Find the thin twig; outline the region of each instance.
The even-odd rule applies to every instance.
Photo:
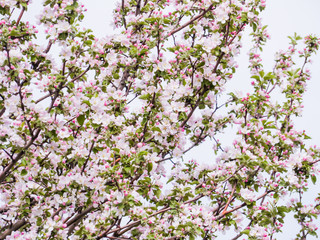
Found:
[[[119,227],[109,232],[108,234],[116,232],[122,229],[125,229],[137,224],[137,223],[140,224],[141,222],[141,220],[136,220],[138,221],[135,221],[131,223],[121,227]],[[166,212],[173,209],[174,208],[169,207],[165,207],[167,208],[164,208],[148,216],[149,218],[155,216],[164,212]],[[185,204],[186,204],[197,201],[198,200],[204,196],[205,195],[200,194],[200,195],[192,199],[185,202],[182,203]]]
[[[0,112],[0,116],[1,118],[4,113],[5,113],[6,109],[7,108],[3,107]]]
[[[235,192],[237,184],[237,182],[235,182],[230,196],[227,202],[223,211],[222,210],[222,214],[225,214],[227,209],[228,208],[231,201]]]
[[[226,215],[235,211],[247,205],[247,203],[243,202],[245,203],[243,203],[240,205],[228,211],[223,212],[215,219],[218,220],[222,218]],[[268,191],[267,191],[263,194],[260,196],[255,200],[253,201],[258,201],[260,199],[264,197],[272,191],[270,190]]]
[[[202,18],[205,14],[211,10],[212,10],[213,4],[212,4],[205,10],[204,11],[204,12],[198,15],[190,20],[189,21],[178,28],[169,32],[167,36],[165,37],[168,37],[176,33],[189,25],[195,21]]]
[[[81,175],[84,173],[86,166],[90,158],[90,156],[92,152],[95,142],[93,139],[89,152],[89,153],[83,166],[81,171]]]
[[[25,7],[23,7],[17,20],[16,25],[17,26],[18,26],[25,11]]]

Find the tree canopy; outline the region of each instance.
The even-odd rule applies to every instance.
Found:
[[[319,215],[319,197],[311,201],[303,197],[308,191],[310,182],[316,183],[319,170],[320,148],[306,145],[308,134],[295,127],[294,118],[301,115],[303,97],[310,74],[307,68],[311,57],[319,48],[320,39],[311,34],[303,38],[296,34],[290,38],[289,47],[277,53],[272,71],[265,70],[260,55],[269,36],[259,14],[266,8],[264,0],[120,0],[113,14],[113,23],[118,32],[98,39],[90,29],[86,29],[80,24],[84,17],[85,6],[77,0],[45,0],[36,25],[23,18],[30,7],[29,0],[0,0],[0,162],[0,239],[131,239],[135,240],[152,239],[174,240],[191,239],[213,240],[227,230],[233,232],[233,239],[275,239],[282,230],[285,216],[291,212],[301,227],[297,232],[297,239],[305,239],[310,235],[316,236],[317,227],[313,220]],[[252,47],[249,54],[250,75],[242,81],[251,81],[251,87],[246,95],[228,91],[225,86],[234,76],[238,67],[236,59],[242,47],[242,36],[245,29],[250,32]],[[182,156],[208,139],[214,140],[215,144],[210,163],[198,159],[187,161]],[[215,136],[235,128],[234,139],[228,147],[222,146]],[[36,39],[45,35],[46,43],[40,44]]]

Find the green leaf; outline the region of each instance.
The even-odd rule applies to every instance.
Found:
[[[24,168],[21,172],[21,176],[23,176],[27,175],[27,170],[25,169]]]
[[[167,184],[174,180],[174,178],[172,176],[167,182]]]
[[[128,167],[124,167],[124,171],[128,174],[132,174],[133,170],[132,168]]]
[[[37,217],[36,225],[39,226],[43,225],[42,224],[42,218],[41,217]]]
[[[93,45],[92,44],[92,41],[90,40],[86,40],[84,43],[89,46]]]
[[[262,70],[258,72],[260,73],[259,74],[261,78],[263,78],[265,74],[263,70]]]
[[[161,190],[159,189],[155,190],[154,189],[154,193],[157,197],[158,198],[159,198],[161,194]]]
[[[111,150],[117,153],[120,153],[120,149],[118,148],[114,148]]]
[[[153,165],[150,161],[147,166],[148,170],[148,172],[151,172],[152,168],[153,170]]]
[[[311,139],[311,137],[305,134],[304,135],[304,139]]]
[[[83,125],[85,120],[85,116],[83,115],[81,115],[77,117],[77,121],[79,125]]]
[[[141,151],[138,153],[138,157],[141,157],[146,155],[149,153],[146,151]]]
[[[314,175],[312,175],[311,178],[312,183],[315,184],[317,180],[316,176]]]
[[[257,27],[257,26],[253,21],[252,25],[254,33],[255,31],[256,33]]]
[[[144,94],[146,95],[141,95],[139,98],[139,99],[146,100],[150,98],[150,95],[148,94]]]
[[[254,75],[252,76],[250,77],[259,81],[260,79],[260,77],[256,75]]]
[[[277,207],[278,211],[279,212],[289,212],[288,208],[285,206],[279,206]]]
[[[250,232],[250,230],[248,229],[244,229],[246,230],[242,231],[242,234],[244,234],[248,235]]]
[[[268,74],[264,76],[264,77],[265,80],[269,80],[275,78],[275,74],[274,76],[273,73],[269,72]]]
[[[59,34],[58,39],[61,40],[66,40],[68,36],[68,33],[67,32],[63,32]]]
[[[28,4],[25,2],[20,2],[20,5],[26,9],[24,10],[27,10]]]
[[[152,130],[153,132],[158,131],[156,132],[161,132],[161,129],[158,127],[153,127]]]
[[[78,161],[79,166],[83,166],[86,160],[87,159],[81,158],[79,158]]]
[[[65,6],[65,10],[75,10],[78,6],[79,5],[77,1],[73,1],[75,2],[73,4],[66,7]]]

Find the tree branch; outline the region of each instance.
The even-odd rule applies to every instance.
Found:
[[[129,228],[132,226],[137,225],[135,224],[140,224],[141,222],[141,220],[137,220],[133,222],[124,226],[120,227],[117,228],[109,232],[108,234],[116,232],[122,229]],[[170,207],[165,207],[167,208],[164,208],[148,216],[149,218],[165,212],[174,209]],[[201,194],[200,195],[192,199],[185,202],[182,203],[185,204],[186,204],[197,201],[198,200],[204,196],[205,195]]]
[[[140,14],[141,10],[141,0],[137,0],[136,13],[135,12],[136,16]]]
[[[81,175],[84,173],[86,166],[90,158],[90,156],[92,152],[95,142],[93,139],[92,142],[89,152],[89,153],[85,162],[83,166],[81,171]]]
[[[235,182],[230,196],[227,202],[223,211],[222,210],[222,214],[225,214],[228,207],[231,201],[236,189],[237,183],[238,182]]]
[[[6,109],[7,108],[3,107],[0,112],[0,116],[1,118],[4,113],[5,113]]]
[[[35,132],[34,136],[24,148],[11,162],[3,171],[0,175],[0,183],[2,183],[6,177],[7,177],[8,173],[13,166],[20,160],[25,153],[25,149],[26,150],[31,146],[38,136],[41,130],[39,129]]]
[[[17,26],[18,26],[20,22],[25,11],[25,7],[23,7],[17,20],[16,25]]]
[[[27,224],[26,220],[23,219],[18,221],[9,228],[2,233],[0,234],[0,238],[1,240],[4,239],[14,231],[15,231]]]
[[[74,217],[68,221],[66,222],[68,223],[66,223],[68,227],[75,223],[76,222],[80,219],[80,220],[87,214],[93,210],[95,209],[93,208],[95,207],[91,206],[89,207],[85,210],[78,214]]]
[[[243,202],[245,203],[243,203],[240,205],[239,205],[236,207],[228,211],[224,211],[215,219],[218,220],[222,218],[226,215],[235,211],[247,205],[247,203]],[[260,196],[255,200],[253,201],[258,201],[260,199],[264,197],[271,192],[273,191],[269,190],[267,191],[263,194]]]
[[[205,14],[211,10],[212,10],[213,4],[211,4],[207,9],[203,11],[204,12],[196,16],[190,20],[189,21],[178,28],[169,32],[167,36],[165,37],[168,37],[178,32],[186,27],[195,21],[202,18]]]

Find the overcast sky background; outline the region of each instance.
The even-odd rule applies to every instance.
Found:
[[[289,40],[286,36],[293,35],[295,31],[302,36],[312,33],[320,36],[320,0],[267,0],[267,8],[263,14],[263,23],[268,26],[268,31],[271,36],[264,49],[263,55],[263,64],[267,71],[271,71],[274,63],[274,55],[280,49],[287,49]],[[312,79],[308,84],[308,90],[305,95],[304,100],[305,110],[304,108],[303,117],[295,120],[297,129],[301,130],[305,129],[308,134],[312,137],[310,144],[320,145],[320,113],[319,109],[320,83],[320,53],[312,58],[314,64],[308,66],[312,73]],[[87,1],[82,1],[88,9],[83,24],[86,28],[91,28],[96,36],[101,37],[114,33],[111,23],[112,19],[112,11],[117,0],[89,0]],[[248,69],[248,57],[247,53],[250,47],[250,42],[248,38],[244,36],[243,41],[243,48],[240,57],[238,58],[239,66],[238,71],[231,82],[228,84],[229,90],[240,90],[247,92],[251,81]],[[209,150],[212,146],[205,144],[189,154],[188,158],[200,158],[204,161],[209,161],[212,156]],[[292,239],[295,237],[297,226],[288,218],[284,235],[278,239]],[[39,9],[40,0],[33,0],[33,3],[28,12],[24,17],[31,21]],[[228,235],[221,239],[230,239]],[[315,239],[310,237],[308,240]]]

